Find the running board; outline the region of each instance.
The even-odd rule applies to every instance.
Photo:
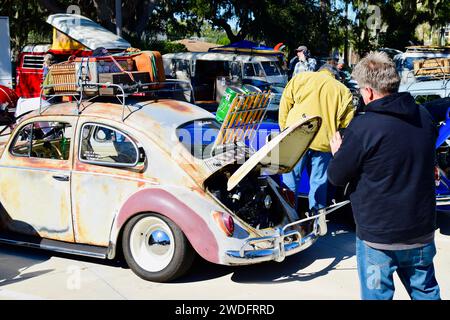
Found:
[[[57,252],[90,257],[105,259],[107,259],[108,247],[104,247],[81,244],[77,244],[42,238],[37,238],[7,233],[0,233],[0,243],[16,245],[25,247],[34,248]]]

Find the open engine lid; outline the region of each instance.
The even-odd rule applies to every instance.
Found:
[[[111,32],[90,19],[80,15],[72,14],[54,14],[47,17],[47,22],[56,29],[89,49],[94,50],[99,47],[103,47],[106,49],[126,49],[131,47],[130,43],[119,36]]]
[[[321,118],[317,116],[315,117],[306,118],[287,128],[277,136],[267,143],[258,151],[251,156],[229,179],[227,185],[228,191],[232,190],[252,169],[259,165],[263,168],[266,173],[271,174],[276,174],[285,173],[291,171],[306,151],[316,135],[321,125]]]

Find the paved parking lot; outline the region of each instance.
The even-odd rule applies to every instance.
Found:
[[[319,240],[315,245],[303,252],[287,259],[281,263],[267,263],[243,267],[228,267],[211,264],[198,259],[189,274],[173,283],[163,284],[144,281],[134,275],[124,262],[110,262],[87,258],[57,254],[31,249],[0,245],[0,299],[185,299],[203,300],[214,299],[335,299],[359,299],[359,291],[354,250],[354,236],[353,227],[346,221],[338,220],[330,221],[328,235]],[[437,255],[435,262],[437,278],[441,286],[442,299],[450,299],[450,215],[441,214],[438,220],[440,228],[436,233]],[[395,299],[408,299],[406,292],[397,278]]]

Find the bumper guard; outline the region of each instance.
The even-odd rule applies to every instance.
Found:
[[[319,236],[324,236],[327,232],[327,226],[325,216],[330,213],[351,202],[346,200],[319,210],[317,215],[312,216],[299,220],[293,222],[286,225],[281,228],[277,228],[275,235],[247,239],[239,250],[232,250],[226,251],[226,261],[231,264],[250,264],[275,260],[273,261],[281,262],[288,256],[292,255],[308,248],[317,240]],[[310,220],[314,220],[313,231],[306,236],[302,237],[299,231],[295,230],[287,230],[295,226],[300,225]],[[261,242],[272,242],[270,248],[264,249],[255,249],[254,245]]]

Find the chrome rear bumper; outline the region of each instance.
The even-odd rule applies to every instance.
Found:
[[[437,195],[439,196],[436,196],[436,206],[446,206],[450,205],[450,197],[449,195],[441,196]]]
[[[313,216],[290,223],[281,228],[276,229],[276,233],[274,235],[256,238],[247,239],[239,250],[230,250],[226,251],[225,263],[232,265],[240,265],[251,264],[268,261],[273,261],[282,262],[286,256],[292,255],[308,248],[320,237],[327,233],[327,226],[325,218],[326,215],[349,203],[349,201],[344,201],[319,210],[317,215]],[[287,230],[293,227],[300,225],[314,219],[312,232],[307,235],[302,237],[299,231],[295,230]],[[258,243],[263,243],[270,244],[268,248],[264,249],[254,249]]]

